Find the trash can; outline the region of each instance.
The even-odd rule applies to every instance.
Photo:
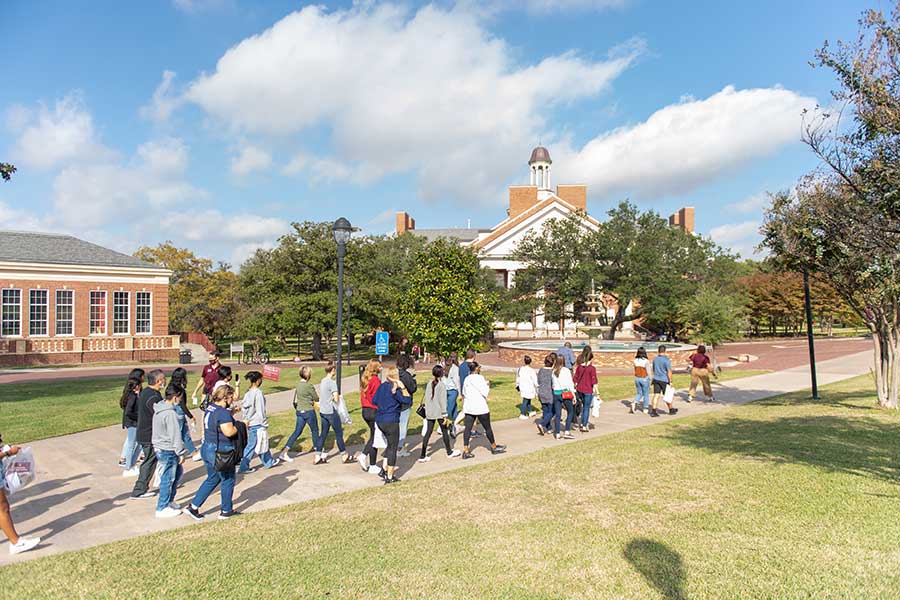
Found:
[[[180,350],[179,360],[179,364],[190,364],[192,361],[192,352],[190,349]]]

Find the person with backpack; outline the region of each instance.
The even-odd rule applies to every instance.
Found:
[[[587,432],[591,429],[589,420],[591,411],[591,407],[595,397],[595,391],[598,381],[596,369],[593,364],[593,353],[590,346],[585,346],[579,356],[576,362],[577,366],[574,375],[575,391],[579,398],[579,403],[581,406],[581,419],[579,429],[582,432]]]
[[[232,414],[232,407],[235,397],[234,389],[226,384],[215,390],[204,413],[204,440],[201,450],[207,477],[201,485],[186,511],[195,520],[200,521],[205,517],[199,510],[216,487],[220,488],[221,508],[218,518],[224,520],[240,514],[233,509],[233,495],[235,483],[235,467],[240,458],[240,450],[237,445],[239,434],[238,425]]]
[[[452,423],[448,420],[447,405],[447,392],[444,381],[444,368],[440,365],[435,365],[432,370],[433,379],[425,387],[423,405],[420,409],[420,415],[424,413],[423,417],[426,421],[426,430],[423,438],[421,452],[418,462],[422,463],[431,461],[431,457],[427,455],[427,451],[431,435],[437,422],[440,429],[443,442],[448,457],[454,458],[461,455],[460,451],[453,449],[450,441],[449,428]]]
[[[408,425],[411,414],[411,407],[412,399],[418,387],[415,377],[414,364],[413,359],[408,355],[403,355],[398,357],[397,364],[400,380],[403,384],[410,397],[410,405],[401,412],[400,419],[399,457],[407,457],[412,454],[406,448],[406,441],[408,430]]]
[[[668,387],[672,385],[672,368],[670,359],[666,354],[666,346],[661,344],[658,348],[658,355],[652,360],[652,383],[653,391],[651,417],[660,417],[657,409],[660,398],[665,398]],[[679,409],[673,408],[674,398],[670,401],[666,400],[668,414],[673,415],[677,413]]]
[[[353,458],[346,450],[343,431],[343,424],[337,409],[339,398],[335,378],[336,368],[334,362],[328,361],[325,367],[325,375],[319,385],[319,412],[321,420],[321,448],[320,457],[322,463],[327,462],[327,453],[324,449],[324,444],[330,428],[334,430],[336,445],[342,457],[342,463],[346,464],[353,462]]]
[[[182,391],[180,402],[175,409],[178,414],[181,418],[182,428],[182,439],[187,453],[191,455],[194,462],[199,462],[201,459],[199,451],[196,447],[192,439],[191,432],[196,426],[196,421],[187,404],[186,398],[187,396],[188,374],[186,369],[179,367],[173,370],[170,379],[170,383],[179,387]]]
[[[314,464],[321,464],[323,461],[321,457],[322,443],[319,433],[319,426],[315,408],[319,401],[319,397],[314,386],[310,382],[312,371],[309,366],[304,365],[299,370],[300,379],[295,389],[294,404],[296,419],[295,429],[284,446],[280,455],[280,460],[291,463],[294,459],[287,453],[308,425],[311,432],[314,457]]]
[[[490,409],[488,403],[490,388],[488,382],[481,374],[481,368],[479,364],[473,361],[470,365],[471,369],[463,388],[464,403],[463,410],[465,426],[464,435],[464,447],[462,455],[462,459],[470,459],[475,456],[470,450],[470,441],[473,428],[476,420],[481,423],[490,444],[491,454],[503,454],[506,450],[506,446],[496,444],[490,420]]]
[[[629,413],[634,414],[636,406],[642,398],[644,403],[637,409],[643,412],[649,411],[650,397],[650,365],[645,348],[641,347],[637,350],[633,364],[634,370],[634,381],[636,390],[636,394],[630,406]]]
[[[687,401],[691,403],[695,395],[698,383],[702,383],[703,390],[706,401],[715,401],[710,384],[710,371],[714,377],[718,377],[714,370],[710,369],[710,360],[707,354],[705,345],[698,345],[697,352],[688,357],[691,365],[691,379]]]
[[[515,384],[522,400],[520,407],[520,420],[527,420],[529,417],[534,416],[535,412],[532,407],[532,402],[535,398],[537,394],[537,375],[534,369],[530,366],[532,362],[531,356],[523,356],[523,365],[517,370]]]
[[[376,464],[377,451],[374,447],[375,435],[375,420],[377,409],[373,402],[374,396],[382,382],[379,376],[382,368],[381,361],[372,357],[367,364],[361,377],[360,390],[361,416],[369,428],[369,434],[364,449],[357,455],[357,460],[363,470],[375,474],[380,473],[381,469]]]
[[[537,390],[538,398],[541,404],[542,411],[542,415],[536,424],[539,435],[543,436],[549,431],[554,414],[554,397],[552,385],[553,369],[555,359],[553,354],[548,354],[544,360],[544,366],[538,372],[536,377],[537,381]]]
[[[263,379],[260,371],[250,371],[244,376],[249,383],[249,389],[244,396],[241,405],[242,417],[248,428],[247,443],[239,466],[238,473],[248,473],[253,471],[250,464],[254,456],[259,456],[264,468],[271,468],[280,463],[279,459],[273,457],[269,449],[268,426],[266,403],[266,399],[261,389]]]
[[[184,419],[175,408],[184,398],[184,388],[171,382],[166,389],[164,401],[154,404],[153,409],[152,443],[160,468],[159,494],[157,499],[156,518],[169,518],[181,515],[181,507],[174,503],[176,486],[182,475],[186,449],[184,445],[182,428]]]
[[[387,443],[383,455],[383,468],[379,473],[386,484],[396,483],[401,480],[395,475],[400,435],[400,422],[402,411],[410,408],[412,400],[411,396],[404,386],[398,368],[389,368],[386,372],[386,379],[379,387],[373,399],[373,403],[377,408],[375,420],[377,427],[385,437]]]
[[[120,400],[120,405],[123,409],[122,426],[126,431],[126,436],[121,455],[125,457],[125,463],[120,465],[124,468],[123,477],[134,477],[138,475],[138,470],[135,466],[139,457],[141,449],[136,440],[138,415],[137,404],[141,388],[141,380],[129,377]]]
[[[134,499],[149,498],[155,494],[148,489],[158,463],[157,457],[152,445],[152,427],[155,404],[163,400],[161,392],[166,382],[165,374],[159,369],[151,371],[148,375],[148,387],[142,390],[137,401],[138,418],[137,422],[136,441],[141,447],[144,457],[139,469],[138,477],[134,485],[130,498]]]
[[[0,529],[7,537],[9,541],[9,554],[14,555],[33,549],[40,544],[41,538],[37,537],[26,538],[19,536],[12,519],[10,506],[7,494],[6,477],[3,460],[16,455],[21,449],[18,445],[5,445],[0,437]]]

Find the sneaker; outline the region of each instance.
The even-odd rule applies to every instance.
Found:
[[[124,458],[120,458],[118,462],[118,466],[122,468],[125,468],[126,465],[125,460]]]
[[[378,474],[381,479],[385,481],[388,479],[387,472],[384,468],[380,469]]]
[[[397,454],[397,456],[401,458],[405,458],[410,456],[413,454],[412,453],[404,449],[400,450]]]
[[[469,459],[474,458],[474,454],[470,452],[464,452],[462,455],[462,459]]]
[[[267,469],[269,469],[279,465],[281,461],[280,462],[280,458],[275,457],[270,465],[266,466]]]
[[[9,551],[11,555],[19,554],[34,548],[40,543],[41,539],[40,537],[30,538],[20,537],[18,542],[15,544],[9,543]]]
[[[218,518],[220,520],[226,520],[230,518],[235,516],[239,516],[243,514],[238,511],[233,510],[227,513],[223,511],[219,513]]]
[[[653,417],[659,417],[660,415],[657,410],[653,410],[650,412],[650,416]]]
[[[181,506],[176,503],[176,502],[173,501],[169,503],[168,507],[173,509],[174,510],[182,510]]]
[[[200,521],[204,518],[204,514],[200,513],[199,509],[193,506],[194,505],[189,505],[185,510],[190,517],[196,521]]]
[[[327,462],[326,456],[322,454],[318,454],[314,460],[314,465],[326,464]]]
[[[285,448],[279,456],[280,460],[290,463],[294,461],[294,459],[290,458],[288,454],[288,452]]]
[[[502,454],[506,452],[506,446],[504,445],[498,445],[490,450],[493,455]]]
[[[533,417],[537,414],[535,410],[534,412],[533,410],[529,412],[528,417]]]
[[[471,437],[474,438],[478,438],[482,437],[482,434],[480,432],[473,430],[471,434]]]
[[[176,510],[168,506],[161,510],[156,511],[156,518],[172,518],[181,515],[181,510]]]
[[[395,476],[391,478],[385,478],[384,480],[384,484],[389,484],[398,483],[402,480],[401,479]]]
[[[634,404],[631,404],[629,410],[629,414],[634,414],[635,412],[635,408]]]
[[[555,439],[558,440],[562,439],[562,436],[559,434],[554,434]]]
[[[357,459],[357,461],[364,472],[369,470],[369,461],[368,456],[364,453],[360,453]]]
[[[518,417],[519,419],[520,420],[527,420],[529,417],[526,415],[522,414]]]
[[[156,492],[149,490],[137,496],[133,495],[132,495],[128,498],[133,499],[142,499],[151,498],[155,496]]]
[[[686,400],[686,402],[691,403],[693,399],[693,398],[689,396]]]
[[[418,459],[417,462],[422,463],[426,463],[431,461],[431,457],[430,456],[426,456]]]
[[[246,469],[241,469],[237,470],[237,474],[239,474],[243,475],[252,473],[255,471],[255,467],[249,467]]]
[[[382,472],[382,468],[376,465],[372,465],[368,467],[367,472],[370,474],[378,475]]]
[[[202,461],[202,457],[199,451],[194,454],[193,453],[192,460],[194,462],[198,462]]]
[[[456,458],[461,456],[461,451],[457,449],[455,449],[450,453],[448,455],[449,458]]]
[[[563,438],[566,439],[575,439],[575,436],[570,432],[572,431],[567,431],[563,434]]]
[[[539,423],[536,424],[536,425],[538,432],[538,434],[542,436],[545,435],[546,431],[543,426]]]
[[[677,408],[671,408],[671,406],[668,410],[668,414],[673,415],[677,414],[678,410]]]
[[[139,468],[137,467],[133,467],[130,469],[126,469],[126,470],[122,472],[122,476],[125,477],[137,477],[139,474]]]

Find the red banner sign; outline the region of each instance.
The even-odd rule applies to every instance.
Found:
[[[273,381],[279,381],[280,373],[280,368],[276,366],[272,365],[264,365],[262,369],[262,374],[263,378]]]

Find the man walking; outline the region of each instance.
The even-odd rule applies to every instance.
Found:
[[[202,386],[203,389],[203,400],[202,404],[205,409],[209,397],[212,392],[215,385],[219,380],[218,371],[222,365],[219,361],[219,353],[216,349],[209,353],[209,363],[203,367],[201,377],[198,381],[192,396],[193,405],[197,405],[197,395]]]
[[[666,395],[667,387],[671,385],[672,379],[672,368],[670,359],[666,354],[666,349],[665,345],[660,345],[658,349],[658,355],[653,359],[652,364],[653,382],[652,380],[653,393],[650,417],[659,417],[657,409],[659,398]],[[666,401],[668,414],[673,415],[677,413],[678,409],[673,408],[674,394],[671,401]]]
[[[136,441],[141,446],[144,458],[140,466],[138,478],[131,493],[131,499],[146,498],[154,496],[153,492],[149,491],[149,484],[155,472],[158,460],[152,444],[152,427],[155,404],[163,400],[161,390],[165,384],[165,376],[163,371],[157,369],[150,372],[148,376],[148,387],[142,390],[137,400],[138,410]]]
[[[562,347],[557,350],[557,355],[562,356],[564,360],[565,367],[571,370],[576,362],[576,358],[573,350],[571,342],[566,341]]]
[[[474,349],[470,348],[465,352],[465,360],[459,365],[459,371],[460,399],[464,400],[464,395],[461,393],[464,388],[465,379],[472,373],[472,366],[475,362],[476,356]],[[458,424],[462,422],[464,416],[464,412],[459,412],[455,421],[455,434],[463,432],[463,427]],[[475,437],[480,437],[480,433],[476,430],[473,430],[472,435]]]

